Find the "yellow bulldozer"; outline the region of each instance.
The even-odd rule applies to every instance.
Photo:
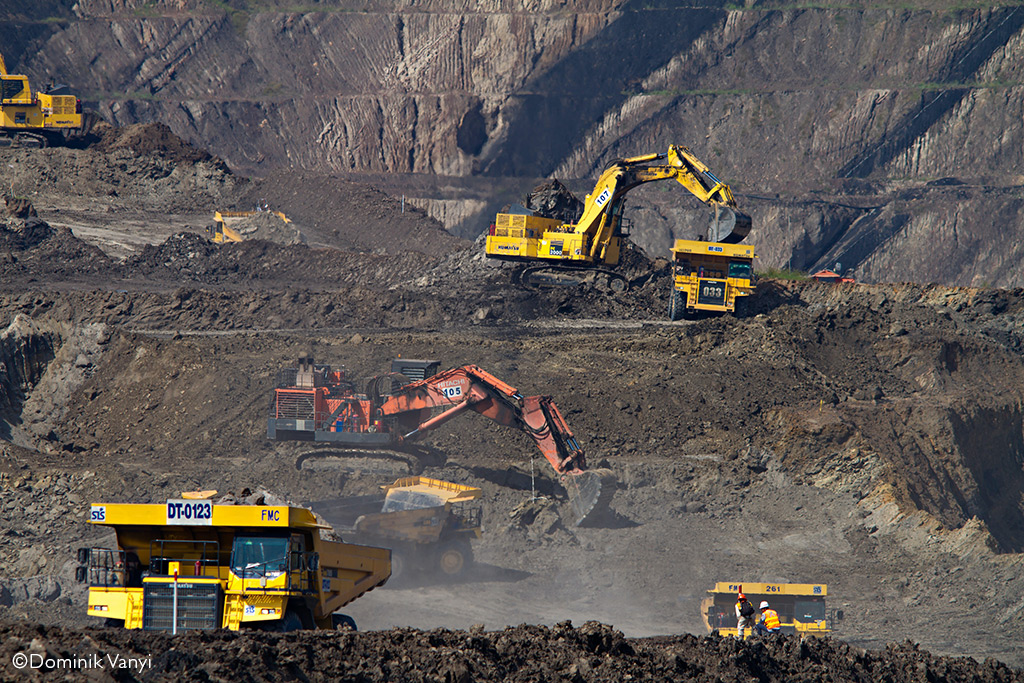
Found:
[[[263,208],[252,211],[215,211],[213,225],[206,229],[208,239],[215,243],[241,242],[247,237],[238,229],[237,224],[255,216],[272,215],[279,219],[286,225],[292,222],[285,214],[279,211],[273,211]]]
[[[66,86],[51,87],[46,93],[33,90],[26,75],[8,74],[4,58],[0,54],[0,145],[8,146],[43,147],[61,145],[71,136],[80,132],[83,127],[82,102],[77,96],[66,92]]]

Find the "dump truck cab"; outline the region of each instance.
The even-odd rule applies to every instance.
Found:
[[[738,593],[743,592],[751,604],[756,608],[765,600],[778,613],[784,633],[804,635],[824,635],[833,632],[835,621],[842,618],[842,610],[828,610],[826,606],[827,584],[756,583],[750,582],[737,583],[721,582],[716,584],[701,604],[701,615],[708,632],[717,632],[722,635],[737,635],[737,620],[735,608]]]
[[[351,620],[334,612],[387,580],[391,572],[389,550],[322,539],[321,530],[330,530],[308,509],[290,506],[214,505],[210,500],[172,499],[163,504],[92,504],[89,523],[112,527],[117,537],[117,548],[79,548],[77,578],[89,584],[88,614],[126,628],[169,631],[222,628],[234,630],[253,625],[280,631],[302,628],[331,628]]]
[[[671,252],[673,283],[669,307],[669,319],[677,320],[694,315],[698,311],[735,312],[739,301],[753,293],[755,284],[753,271],[754,247],[750,245],[721,243],[696,240],[676,240]]]

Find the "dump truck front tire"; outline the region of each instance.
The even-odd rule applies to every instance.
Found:
[[[672,321],[678,321],[684,317],[687,303],[687,295],[683,292],[674,288],[670,296],[669,309],[669,319]]]
[[[350,615],[336,613],[331,615],[331,617],[334,629],[340,631],[356,631],[358,630],[354,619]]]
[[[303,629],[303,621],[299,614],[293,609],[288,609],[280,620],[261,622],[256,622],[252,627],[260,630],[269,632],[280,633],[298,631]]]

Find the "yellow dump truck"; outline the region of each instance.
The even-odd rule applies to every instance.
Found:
[[[737,636],[737,620],[735,608],[738,594],[742,592],[756,609],[764,600],[778,613],[784,633],[804,635],[825,635],[835,630],[835,622],[843,617],[842,610],[828,610],[826,606],[827,584],[760,583],[750,582],[718,582],[701,604],[701,614],[708,632],[717,632],[722,635]]]
[[[754,289],[753,261],[755,257],[754,247],[750,245],[690,240],[676,240],[671,251],[672,257],[673,288],[670,296],[669,318],[674,321],[695,315],[697,311],[735,312],[739,301],[753,293]]]
[[[407,570],[423,574],[439,573],[444,576],[453,578],[462,574],[473,562],[471,540],[481,537],[481,508],[467,504],[478,498],[482,492],[480,488],[419,476],[401,478],[381,488],[383,494],[333,499],[312,503],[311,507],[341,533],[360,542],[379,544],[392,549],[396,575]]]
[[[89,523],[111,527],[117,535],[117,549],[81,548],[78,552],[77,580],[89,583],[88,614],[127,628],[176,632],[193,629],[260,627],[271,630],[354,627],[351,618],[334,612],[367,592],[385,583],[391,574],[390,550],[327,540],[320,533],[331,528],[319,522],[309,509],[288,506],[216,505],[209,499],[171,499],[162,504],[92,504]]]
[[[232,226],[246,219],[265,214],[272,215],[278,218],[286,225],[292,222],[283,212],[265,209],[250,211],[215,211],[214,218],[214,225],[207,228],[207,237],[215,243],[236,242],[241,242],[245,239],[244,235]]]

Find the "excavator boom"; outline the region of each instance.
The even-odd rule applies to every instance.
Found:
[[[268,437],[274,439],[321,441],[367,448],[380,448],[416,440],[462,413],[472,410],[502,425],[517,429],[529,435],[561,479],[579,523],[606,507],[615,489],[615,478],[606,470],[588,470],[583,449],[550,396],[523,396],[517,389],[475,365],[467,365],[444,371],[414,382],[394,373],[371,379],[370,386],[388,385],[391,391],[385,395],[372,392],[356,394],[342,372],[333,372],[326,366],[314,366],[311,359],[301,359],[294,385],[279,386],[268,424]],[[409,383],[394,387],[396,377]]]
[[[475,366],[463,366],[400,388],[397,393],[386,400],[380,407],[381,414],[386,417],[394,416],[408,426],[411,421],[417,423],[410,432],[403,435],[403,440],[413,440],[470,409],[503,425],[517,428],[531,436],[544,456],[560,475],[586,469],[584,453],[550,396],[536,396],[524,397],[514,388]],[[421,419],[433,409],[439,407],[448,408],[438,415]]]
[[[579,524],[595,511],[606,507],[614,490],[615,482],[609,471],[587,471],[584,453],[550,395],[523,397],[515,388],[474,365],[466,365],[401,387],[379,407],[384,418],[393,417],[413,429],[403,436],[403,440],[413,440],[470,409],[503,425],[519,429],[531,437],[541,452],[560,476]],[[428,417],[434,408],[447,408],[436,416]]]
[[[687,147],[671,145],[666,153],[647,154],[615,161],[602,173],[590,194],[586,197],[581,215],[574,223],[535,215],[499,213],[486,239],[485,250],[487,257],[539,264],[529,268],[527,272],[540,269],[566,271],[574,269],[590,269],[605,273],[613,290],[622,291],[627,285],[623,276],[611,268],[619,264],[625,196],[632,189],[642,184],[664,180],[675,180],[714,211],[707,233],[707,241],[719,243],[738,243],[748,235],[752,226],[752,218],[738,209],[730,187],[721,181]],[[521,282],[529,286],[521,275]]]

